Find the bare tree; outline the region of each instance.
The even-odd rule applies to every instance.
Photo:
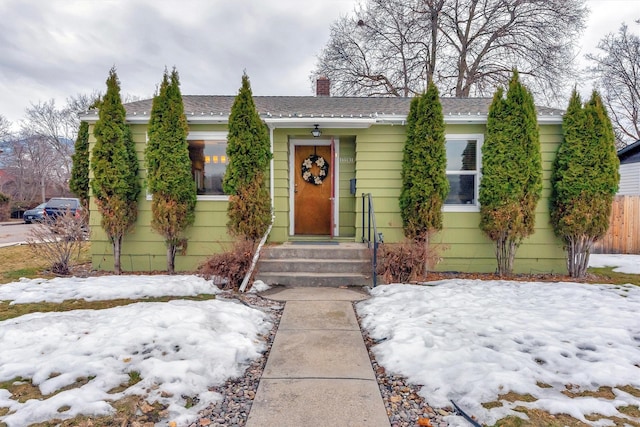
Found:
[[[573,52],[574,42],[584,28],[587,11],[584,0],[388,0],[362,0],[352,16],[343,16],[332,25],[329,41],[319,56],[313,77],[325,76],[332,80],[334,93],[338,95],[372,95],[405,96],[422,92],[428,80],[433,79],[443,94],[461,97],[490,95],[498,85],[506,85],[515,66],[529,87],[550,100],[559,95],[568,77],[572,75],[574,59]]]
[[[640,37],[630,32],[626,24],[622,24],[618,32],[608,34],[601,40],[597,46],[601,53],[587,55],[587,59],[594,64],[588,71],[593,72],[598,86],[601,90],[603,98],[609,112],[616,135],[616,143],[619,148],[640,139]],[[640,24],[640,19],[635,23]]]
[[[96,100],[99,95],[96,91],[89,95],[79,94],[68,98],[65,106],[58,108],[54,99],[44,102],[32,103],[30,107],[25,110],[25,117],[21,122],[21,135],[18,141],[19,145],[26,143],[30,147],[34,146],[34,140],[40,151],[46,150],[41,144],[49,145],[51,151],[48,159],[37,160],[31,156],[29,161],[37,163],[48,163],[49,169],[41,174],[46,175],[48,182],[62,185],[62,192],[66,190],[72,163],[71,157],[73,153],[74,142],[80,123],[78,115],[81,111],[86,111]],[[41,185],[42,197],[44,198],[45,185]],[[25,158],[17,159],[21,163]]]
[[[32,103],[25,111],[25,119],[22,120],[21,125],[22,133],[26,135],[36,135],[43,138],[56,150],[65,155],[70,155],[70,151],[69,144],[64,142],[73,138],[75,130],[66,119],[64,113],[64,109],[58,109],[54,99],[44,102]]]
[[[66,165],[68,159],[55,149],[42,137],[35,135],[20,135],[6,142],[3,157],[5,171],[13,177],[12,184],[7,190],[14,201],[21,205],[29,205],[39,200],[45,202],[47,194],[65,194],[68,180]]]
[[[1,148],[1,144],[11,136],[11,122],[5,117],[1,115],[0,116],[0,150]]]
[[[50,266],[51,271],[55,274],[62,275],[69,275],[72,262],[79,258],[87,236],[87,219],[85,213],[77,215],[68,211],[46,222],[39,224],[32,228],[28,236],[27,241],[33,254],[46,259]]]
[[[77,94],[66,99],[66,106],[61,111],[62,120],[66,122],[65,128],[73,130],[73,133],[70,139],[75,140],[80,123],[79,114],[85,112],[94,106],[96,102],[101,96],[100,92],[95,90],[90,94]]]

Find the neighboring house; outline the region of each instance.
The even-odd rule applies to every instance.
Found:
[[[270,168],[269,188],[275,210],[275,223],[269,239],[272,243],[311,239],[331,239],[348,242],[360,242],[362,234],[362,193],[373,194],[378,230],[383,233],[385,242],[399,242],[404,238],[398,201],[401,190],[401,165],[406,137],[406,120],[411,98],[332,97],[319,86],[318,96],[297,97],[289,96],[253,97],[259,113],[268,126],[273,158]],[[490,98],[442,98],[446,127],[448,171],[451,190],[444,209],[444,229],[434,240],[447,247],[437,268],[443,271],[495,272],[496,267],[494,244],[479,229],[478,185],[481,179],[481,149],[485,136]],[[176,270],[192,270],[209,255],[229,246],[226,224],[227,195],[223,193],[221,183],[228,161],[226,152],[228,118],[235,96],[183,96],[190,131],[188,138],[193,174],[198,190],[195,224],[188,231],[188,247],[185,255],[176,257]],[[560,241],[555,237],[549,222],[550,169],[557,149],[562,139],[562,111],[540,107],[538,111],[545,184],[542,198],[538,204],[535,233],[523,242],[517,253],[514,271],[526,273],[566,272],[565,256]],[[150,197],[143,192],[139,205],[139,216],[134,230],[123,242],[121,263],[123,270],[148,271],[166,269],[165,248],[161,237],[150,229],[151,209]],[[140,178],[145,179],[144,152],[152,100],[143,100],[125,105],[141,165]],[[92,261],[95,269],[112,269],[112,247],[100,227],[100,216],[92,212]],[[328,164],[327,177],[317,185],[304,180],[305,162],[312,155],[322,156]],[[90,112],[80,117],[91,124],[91,144],[95,143],[92,129],[98,117],[96,112]],[[312,164],[311,175],[320,175],[320,168]],[[314,137],[310,132],[316,128],[321,135]],[[91,211],[97,209],[92,200]]]
[[[627,146],[618,151],[618,157],[620,161],[620,179],[618,195],[640,195],[640,139],[634,143]]]
[[[640,139],[634,143],[619,150],[617,154],[620,161],[620,175],[619,188],[612,206],[612,211],[607,234],[594,245],[594,253],[640,254]]]

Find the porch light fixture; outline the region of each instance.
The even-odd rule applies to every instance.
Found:
[[[317,124],[313,125],[315,126],[311,133],[315,138],[319,137],[321,134],[321,130],[320,132],[319,125]]]

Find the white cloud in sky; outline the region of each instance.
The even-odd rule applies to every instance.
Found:
[[[176,66],[181,75],[182,91],[186,94],[236,94],[244,69],[249,74],[255,95],[309,95],[313,93],[309,77],[318,54],[328,40],[330,26],[339,16],[352,12],[357,0],[277,0],[262,2],[247,0],[47,0],[3,0],[0,4],[0,15],[3,19],[3,30],[0,34],[0,114],[14,122],[22,118],[29,104],[54,98],[61,106],[68,96],[103,91],[109,68],[116,65],[123,94],[150,97],[161,79],[164,68]],[[617,30],[622,20],[631,23],[640,16],[640,3],[636,0],[587,0],[592,12],[580,56],[591,50],[603,35]]]

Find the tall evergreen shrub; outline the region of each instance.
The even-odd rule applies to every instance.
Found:
[[[80,199],[84,207],[88,208],[90,182],[89,184],[90,155],[89,148],[89,126],[87,122],[81,122],[78,131],[77,138],[74,145],[74,153],[72,156],[72,167],[69,185],[70,190]],[[97,98],[89,108],[99,108],[101,99]]]
[[[497,272],[501,275],[512,274],[515,255],[522,240],[534,232],[536,205],[541,195],[542,187],[542,166],[537,118],[533,98],[529,91],[520,83],[518,74],[515,70],[506,95],[501,87],[496,91],[488,115],[486,139],[482,148],[482,180],[480,186],[479,201],[481,205],[481,218],[480,227],[496,245]]]
[[[69,183],[69,188],[81,201],[84,207],[88,207],[89,189],[89,128],[88,123],[83,121],[80,124],[72,158],[72,164],[71,177]]]
[[[151,227],[164,238],[167,249],[167,269],[169,273],[175,273],[175,257],[178,251],[186,251],[187,239],[184,231],[193,224],[195,217],[195,208],[197,197],[196,186],[192,173],[187,140],[188,128],[182,97],[179,86],[179,76],[175,67],[170,75],[166,69],[158,93],[154,98],[151,111],[148,135],[149,140],[145,150],[148,189],[152,196],[152,216]]]
[[[558,150],[554,163],[552,179],[551,220],[555,233],[563,240],[567,255],[567,266],[570,276],[580,278],[585,276],[587,270],[590,252],[595,242],[605,235],[608,228],[613,198],[618,189],[619,173],[619,161],[616,154],[614,130],[598,92],[594,91],[591,98],[583,107],[579,94],[574,88],[563,122],[564,139]]]
[[[227,151],[229,159],[223,182],[223,190],[229,195],[228,214],[229,220],[227,225],[231,234],[249,240],[257,241],[265,233],[271,221],[271,206],[270,197],[266,187],[266,179],[269,163],[272,157],[267,126],[261,119],[258,113],[253,100],[249,79],[245,73],[242,77],[242,85],[234,101],[229,119],[229,127]]]
[[[434,232],[442,229],[442,207],[449,191],[449,185],[446,175],[446,148],[444,119],[440,102],[438,90],[434,83],[430,82],[426,92],[412,100],[407,121],[407,138],[404,148],[402,166],[402,189],[399,202],[405,237],[428,246],[430,237]],[[424,270],[427,271],[428,265],[424,259]]]
[[[101,224],[112,244],[114,256],[114,270],[116,274],[121,274],[120,257],[123,236],[133,228],[137,218],[137,199],[141,188],[138,176],[138,162],[130,129],[126,122],[126,113],[120,97],[120,85],[115,68],[111,68],[107,81],[107,89],[99,109],[99,118],[95,125],[94,132],[96,143],[93,149],[90,164],[94,177],[90,182],[93,196],[101,216]]]

